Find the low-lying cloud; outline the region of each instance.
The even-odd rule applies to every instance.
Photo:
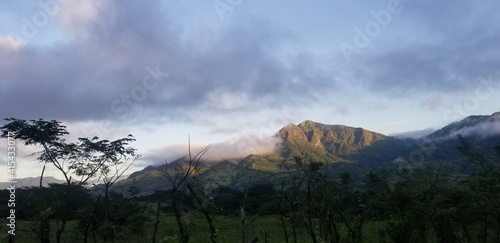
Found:
[[[212,160],[237,159],[243,158],[251,154],[265,155],[274,152],[281,142],[280,138],[270,136],[251,134],[246,134],[223,142],[214,143],[207,153],[203,157],[203,159]],[[175,144],[154,149],[144,152],[143,156],[136,165],[140,166],[155,165],[159,165],[171,162],[188,155],[188,144]],[[191,143],[191,153],[193,157],[209,144]]]
[[[430,134],[435,131],[435,129],[429,128],[427,129],[417,130],[404,132],[398,133],[390,134],[390,136],[401,138],[412,138],[416,139],[421,138]]]
[[[469,136],[475,136],[481,139],[483,139],[500,134],[500,120],[497,120],[493,121],[486,121],[478,124],[474,126],[462,128],[458,130],[452,132],[444,139],[448,139],[455,138],[459,135],[466,137]]]

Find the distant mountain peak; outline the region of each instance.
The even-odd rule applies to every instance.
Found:
[[[285,158],[289,158],[293,156],[309,157],[315,160],[322,161],[337,161],[345,155],[354,153],[359,149],[367,146],[371,146],[374,142],[388,138],[387,136],[361,128],[357,128],[341,125],[330,125],[312,121],[313,120],[306,120],[296,125],[290,124],[283,128],[275,135],[283,140],[282,145],[281,156]]]
[[[320,123],[312,121],[313,120],[306,120],[298,124],[298,126],[308,127],[309,126],[315,126],[322,125],[324,126],[325,124]]]
[[[292,139],[305,139],[306,137],[302,130],[297,125],[293,124],[288,124],[288,125],[279,130],[276,136],[285,140]]]

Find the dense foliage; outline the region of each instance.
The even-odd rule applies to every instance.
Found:
[[[337,178],[327,178],[321,171],[322,164],[306,162],[297,157],[297,166],[290,174],[290,180],[278,185],[263,184],[249,185],[247,192],[230,188],[219,188],[216,195],[207,200],[211,213],[217,218],[223,215],[236,218],[246,196],[246,212],[249,217],[271,215],[280,227],[276,231],[270,232],[251,221],[247,227],[257,229],[279,238],[279,242],[304,242],[303,236],[307,234],[309,242],[361,242],[366,241],[391,242],[499,242],[500,236],[500,170],[496,165],[483,172],[470,175],[464,178],[455,178],[448,168],[443,168],[442,163],[432,163],[421,169],[411,170],[405,169],[366,174],[361,178],[352,178],[346,172]],[[163,191],[151,196],[125,198],[120,194],[110,193],[110,220],[105,220],[105,206],[102,195],[85,188],[76,186],[70,191],[75,214],[70,216],[71,222],[78,222],[74,229],[79,235],[65,234],[62,239],[92,242],[134,242],[140,239],[150,240],[152,226],[145,222],[151,222],[154,216],[154,203],[159,195],[163,195],[162,200],[167,203],[160,208],[162,215],[171,215],[172,209],[170,194]],[[64,185],[52,185],[44,191],[49,199],[44,211],[37,199],[39,188],[26,188],[18,190],[17,218],[22,221],[35,222],[43,214],[48,214],[51,222],[58,223],[64,216],[59,209],[65,203],[67,192]],[[182,190],[179,195],[183,215],[201,214],[199,205],[188,190]],[[10,192],[5,190],[0,192],[0,200],[7,201]],[[30,227],[35,236],[39,231],[34,222]],[[176,233],[174,227],[171,232],[167,232],[174,240]],[[6,205],[1,205],[1,213],[6,212]],[[218,225],[218,231],[225,231]],[[169,241],[162,238],[159,242]],[[197,222],[203,227],[203,221]]]

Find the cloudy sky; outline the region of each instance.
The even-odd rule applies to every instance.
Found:
[[[374,1],[313,1],[286,0],[266,1],[258,0],[158,1],[85,1],[61,0],[16,1],[0,1],[0,117],[57,119],[68,126],[72,138],[96,135],[104,138],[115,139],[131,133],[138,139],[134,145],[145,158],[137,164],[136,169],[151,163],[161,163],[180,154],[189,134],[194,145],[217,143],[214,155],[229,151],[233,155],[260,151],[274,141],[268,138],[284,125],[309,120],[330,124],[344,124],[388,134],[437,128],[472,114],[490,114],[500,110],[500,2],[493,0],[467,1],[394,0]],[[17,173],[18,177],[38,176],[40,170],[32,160],[23,156],[37,148],[19,148],[21,159]],[[0,169],[6,172],[5,158]],[[6,173],[1,173],[0,180],[4,180]]]

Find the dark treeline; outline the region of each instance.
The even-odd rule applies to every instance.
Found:
[[[122,239],[131,235],[141,236],[146,230],[143,223],[148,220],[151,213],[150,209],[137,201],[129,198],[124,198],[121,194],[110,192],[110,219],[107,218],[107,208],[102,196],[97,195],[89,189],[82,186],[73,186],[69,195],[64,184],[51,184],[49,187],[44,189],[45,196],[50,199],[42,205],[39,200],[40,188],[36,187],[22,188],[16,190],[16,218],[18,221],[27,221],[31,222],[30,228],[32,235],[36,236],[41,234],[38,223],[41,218],[47,218],[54,225],[58,225],[69,216],[63,214],[68,212],[60,209],[69,201],[72,206],[70,211],[69,220],[75,223],[74,230],[79,232],[76,234],[69,234],[62,238],[69,242],[103,242],[107,240],[112,243],[117,239]],[[3,189],[0,193],[1,200],[6,200],[9,196],[9,192]],[[8,209],[3,203],[0,207],[1,212],[6,212]],[[49,228],[49,234],[54,234],[55,229]],[[16,233],[21,239],[26,237],[19,236],[20,232]]]

